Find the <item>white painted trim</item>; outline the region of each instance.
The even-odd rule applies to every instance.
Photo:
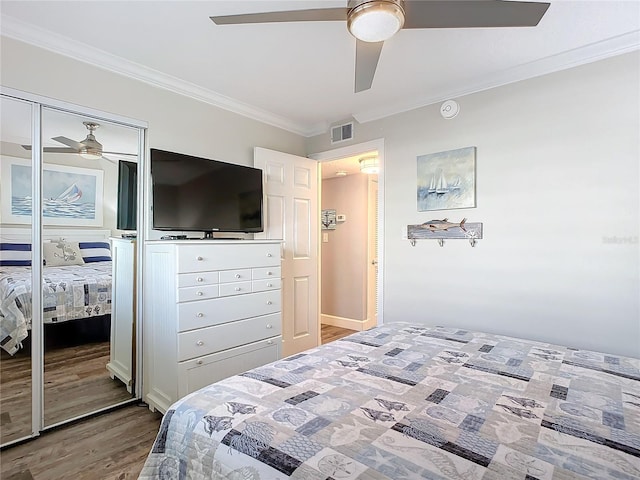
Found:
[[[273,113],[220,94],[213,91],[116,56],[43,29],[38,28],[3,14],[1,20],[3,35],[139,81],[161,88],[294,133],[306,137],[327,133],[330,127],[329,122],[321,122],[314,124],[302,124]],[[441,102],[445,100],[475,93],[508,84],[612,57],[640,49],[640,29],[628,33],[521,65],[479,78],[471,85],[453,85],[445,94],[415,98],[410,101],[380,108],[367,109],[351,114],[360,124]]]
[[[352,330],[358,331],[362,331],[366,329],[367,320],[360,320],[343,317],[321,314],[321,324],[325,325],[329,325]]]
[[[452,85],[446,93],[435,96],[426,96],[412,99],[412,101],[353,113],[353,117],[360,123],[365,123],[437,103],[453,98],[457,98],[528,79],[548,74],[630,52],[640,49],[640,29],[622,35],[544,58],[478,78],[473,84],[459,85],[461,86]]]
[[[0,94],[20,100],[42,104],[44,106],[76,115],[87,115],[99,120],[104,120],[112,123],[139,128],[148,128],[148,122],[120,115],[108,113],[88,107],[82,106],[40,95],[31,93],[8,87],[0,86]]]
[[[100,50],[43,29],[38,28],[8,16],[2,15],[1,20],[3,35],[94,66],[121,75],[191,98],[258,121],[304,136],[310,136],[326,131],[327,125],[311,125],[304,127],[286,118],[228,97],[194,84]]]
[[[384,214],[385,182],[384,178],[385,164],[385,158],[384,137],[366,142],[321,152],[309,155],[309,158],[315,159],[319,162],[329,161],[357,155],[366,152],[377,150],[378,154],[380,170],[378,176],[378,266],[377,304],[378,325],[382,325],[384,321],[384,243]]]

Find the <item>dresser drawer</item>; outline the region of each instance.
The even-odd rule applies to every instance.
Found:
[[[228,270],[219,272],[220,283],[241,282],[251,280],[252,276],[252,272],[251,269],[243,269],[241,270]]]
[[[270,267],[254,268],[252,271],[252,277],[254,280],[265,279],[281,278],[281,269],[278,265],[277,267]]]
[[[191,245],[179,245],[177,249],[177,273],[201,272],[215,270],[230,270],[257,267],[276,266],[280,265],[280,245],[276,243],[259,243],[255,244],[247,243],[240,243],[236,244],[219,244],[214,246],[209,244]]]
[[[239,282],[233,283],[221,284],[219,292],[221,297],[225,296],[246,294],[252,292],[252,284],[250,280],[245,282]]]
[[[178,383],[178,399],[201,388],[223,379],[281,359],[281,337],[274,337],[269,339],[230,349],[218,353],[196,358],[178,363],[177,379]]]
[[[213,298],[217,298],[219,295],[219,285],[204,285],[202,286],[192,287],[178,288],[178,302],[185,302],[197,300],[203,300]]]
[[[178,360],[182,361],[223,350],[279,335],[281,334],[281,313],[277,313],[269,315],[261,316],[190,331],[178,334]]]
[[[187,287],[204,285],[219,284],[219,276],[218,272],[200,272],[196,273],[180,274],[178,276],[178,287]]]
[[[280,312],[281,308],[281,294],[279,290],[235,296],[223,297],[193,302],[179,303],[177,307],[178,313],[178,332],[186,331],[221,324],[237,320]]]
[[[253,280],[252,285],[253,292],[258,292],[270,290],[276,290],[281,288],[281,278],[273,278],[275,279],[257,280]]]

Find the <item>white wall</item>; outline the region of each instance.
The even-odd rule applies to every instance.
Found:
[[[328,242],[321,242],[321,312],[323,316],[323,322],[340,326],[362,330],[361,326],[352,322],[356,321],[360,323],[367,319],[367,283],[368,209],[368,174],[357,173],[348,176],[323,179],[321,197],[323,209],[333,209],[338,214],[346,215],[346,222],[339,222],[334,230],[321,230],[322,236],[327,235]],[[324,316],[336,317],[337,323],[331,319]]]
[[[169,91],[146,84],[3,36],[0,45],[0,68],[2,72],[1,83],[5,86],[148,122],[148,147],[172,151],[244,165],[253,165],[253,147],[258,146],[299,155],[305,155],[305,139],[298,135]],[[153,232],[153,236],[159,236],[161,232]]]
[[[640,157],[640,56],[637,52],[460,98],[461,113],[453,120],[442,119],[438,104],[355,127],[354,144],[381,137],[385,139],[384,191],[384,321],[412,321],[520,336],[584,348],[640,357],[639,161]],[[416,156],[468,146],[477,146],[477,208],[434,212],[416,211]],[[449,241],[441,249],[435,241],[421,241],[413,248],[401,236],[407,225],[445,217],[484,223],[484,237],[474,249],[465,240]],[[309,153],[332,149],[325,134],[308,140]]]

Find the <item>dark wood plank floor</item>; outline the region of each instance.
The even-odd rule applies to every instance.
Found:
[[[89,343],[70,347],[48,349],[45,353],[44,386],[45,425],[50,425],[128,400],[132,397],[121,381],[111,379],[106,367],[110,357],[109,341]],[[2,431],[0,437],[3,443],[29,435],[31,431],[31,358],[29,354],[21,351],[12,357],[2,350],[0,364],[0,406]]]
[[[68,426],[44,433],[38,438],[25,443],[8,448],[0,452],[0,477],[4,480],[57,480],[61,479],[88,480],[116,479],[121,480],[137,478],[151,447],[160,425],[161,414],[150,412],[146,405],[132,405],[107,413],[96,416]]]
[[[8,448],[0,452],[0,479],[5,480],[57,480],[62,479],[95,480],[109,479],[120,480],[136,479],[150,450],[160,425],[161,414],[150,412],[146,406],[132,405],[87,419],[72,425],[44,433],[39,437],[26,443]],[[354,333],[354,331],[326,325],[322,325],[322,343],[324,344]]]
[[[321,329],[322,344],[328,343],[339,339],[352,334],[357,332],[356,331],[334,326],[322,324]]]

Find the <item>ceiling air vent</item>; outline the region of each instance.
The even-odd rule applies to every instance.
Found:
[[[331,142],[332,144],[352,139],[353,137],[353,122],[352,122],[341,125],[335,126],[331,128]]]

